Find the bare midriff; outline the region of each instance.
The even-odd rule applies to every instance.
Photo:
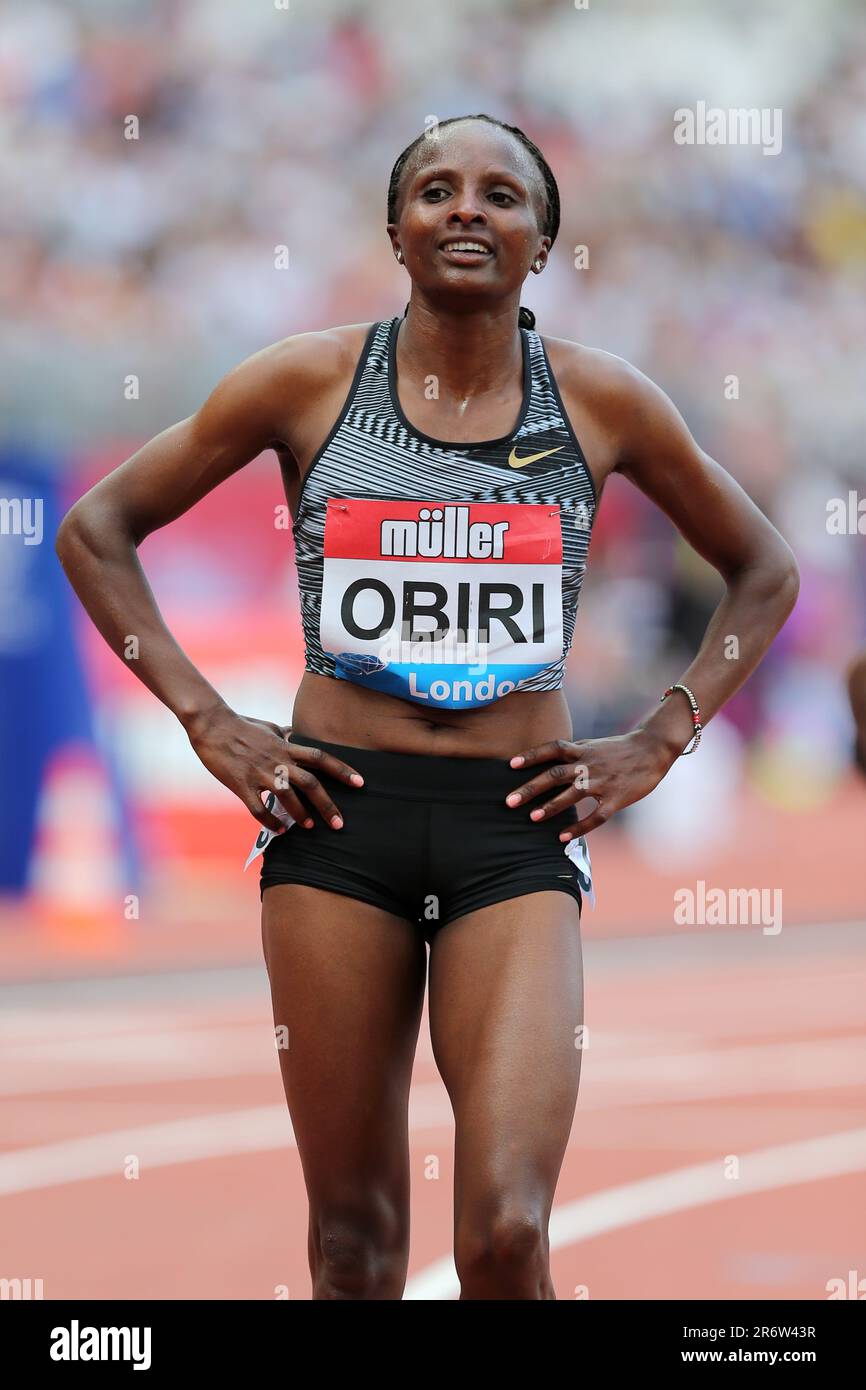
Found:
[[[557,738],[572,738],[572,722],[563,689],[552,691],[514,691],[481,708],[470,710],[428,709],[377,691],[362,689],[351,682],[306,672],[295,699],[292,732],[327,742],[375,750],[456,757],[507,758]]]

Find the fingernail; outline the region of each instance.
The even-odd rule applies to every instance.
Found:
[[[516,756],[511,759],[510,765],[513,767],[517,767],[522,766],[525,760],[522,756]]]
[[[570,841],[572,837],[569,832],[565,832],[560,834],[559,839],[564,842]]]
[[[506,798],[506,803],[511,806],[519,804],[521,797],[519,793],[511,793]]]
[[[363,785],[364,780],[361,774],[353,773],[350,780],[357,785]]]
[[[542,809],[539,809],[531,811],[530,818],[534,820],[538,820],[542,818],[545,814]]]
[[[307,818],[303,823],[306,828],[312,828],[314,823],[312,818]]]
[[[333,828],[337,829],[341,828],[343,824],[343,819],[339,816],[335,816],[331,819],[330,823]]]

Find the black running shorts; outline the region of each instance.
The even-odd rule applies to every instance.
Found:
[[[447,757],[384,752],[334,744],[292,733],[290,741],[318,747],[337,756],[363,775],[365,786],[358,788],[323,773],[315,773],[343,815],[343,828],[333,831],[314,808],[312,830],[294,824],[269,842],[262,857],[260,892],[280,882],[306,884],[367,902],[419,924],[428,942],[438,929],[454,919],[485,906],[538,891],[563,890],[582,905],[578,871],[557,835],[574,824],[574,807],[540,824],[530,821],[528,813],[555,793],[514,808],[505,805],[505,796],[540,770],[511,768],[507,759]]]

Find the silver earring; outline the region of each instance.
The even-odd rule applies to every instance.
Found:
[[[536,273],[540,273],[543,267],[543,262],[541,258],[537,258],[534,263],[534,268]]]
[[[402,250],[398,247],[395,252],[396,259],[398,263],[403,264],[403,255]]]

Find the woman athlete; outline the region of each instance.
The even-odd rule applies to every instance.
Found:
[[[407,1102],[429,959],[429,1018],[434,1052],[456,1121],[454,1254],[463,1299],[552,1299],[547,1224],[576,1105],[583,982],[578,912],[589,865],[567,847],[648,793],[755,668],[796,601],[799,571],[789,546],[732,478],[697,445],[668,397],[639,371],[609,353],[537,334],[518,297],[528,273],[543,274],[559,226],[558,188],[543,156],[523,132],[482,115],[448,120],[409,146],[396,163],[388,195],[388,237],[412,284],[407,312],[390,320],[292,336],[253,355],[229,372],[195,414],[163,431],[90,490],[62,520],[56,550],[93,623],[120,656],[128,633],[140,637],[135,674],[180,720],[199,759],[270,832],[261,862],[262,934],[276,1024],[289,1028],[280,1066],[309,1196],[309,1252],[314,1299],[401,1299],[408,1265],[409,1160]],[[187,658],[164,625],[137,557],[137,546],[269,447],[277,453],[292,514],[307,660],[289,727],[233,711]],[[614,737],[575,741],[562,682],[591,525],[606,478],[615,471],[630,479],[718,571],[727,586],[693,663],[638,727]]]

